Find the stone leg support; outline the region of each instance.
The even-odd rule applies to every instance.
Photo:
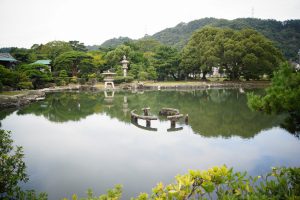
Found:
[[[148,116],[148,110],[146,108],[144,111],[144,116]]]
[[[175,128],[176,126],[176,121],[175,120],[171,120],[171,128]]]
[[[151,127],[151,121],[150,120],[146,120],[146,127]]]
[[[185,119],[185,124],[188,124],[189,118],[188,114],[186,114]]]

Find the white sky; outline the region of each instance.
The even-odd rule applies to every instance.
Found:
[[[135,39],[143,37],[146,33],[151,35],[166,28],[174,26],[181,22],[187,22],[206,17],[212,17],[230,19],[245,17],[251,17],[251,9],[254,8],[254,17],[266,19],[274,19],[282,21],[289,19],[300,19],[300,0],[191,0],[85,0],[0,0],[0,47],[14,46],[30,48],[34,43],[46,43],[53,40],[79,40],[87,45],[100,44],[106,40],[114,37],[125,36]]]

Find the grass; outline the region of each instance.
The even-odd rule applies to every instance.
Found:
[[[0,92],[0,95],[14,96],[15,95],[24,94],[27,92],[25,91],[3,91],[5,92]]]

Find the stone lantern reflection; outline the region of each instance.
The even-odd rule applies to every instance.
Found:
[[[124,96],[123,101],[123,108],[124,116],[127,116],[127,112],[129,111],[128,107],[127,96]]]

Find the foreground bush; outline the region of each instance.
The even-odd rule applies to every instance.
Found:
[[[300,199],[300,168],[272,168],[272,171],[263,177],[248,177],[246,172],[235,172],[225,166],[220,167],[214,167],[208,170],[190,170],[189,173],[182,175],[177,175],[175,183],[167,185],[159,183],[152,190],[152,194],[142,193],[136,198],[132,198],[132,200],[168,200],[207,199]],[[121,185],[116,185],[114,189],[110,190],[104,195],[98,197],[94,196],[90,189],[87,193],[87,198],[80,198],[83,200],[116,200],[121,199],[122,189]],[[77,195],[73,195],[71,200],[76,200],[78,199]]]
[[[23,148],[19,146],[13,147],[13,141],[11,138],[11,131],[0,130],[0,199],[7,200],[12,200],[16,199],[21,200],[47,200],[47,194],[43,193],[37,194],[33,191],[22,191],[18,184],[21,182],[26,182],[29,180],[26,171],[26,166],[23,160],[24,157]]]

